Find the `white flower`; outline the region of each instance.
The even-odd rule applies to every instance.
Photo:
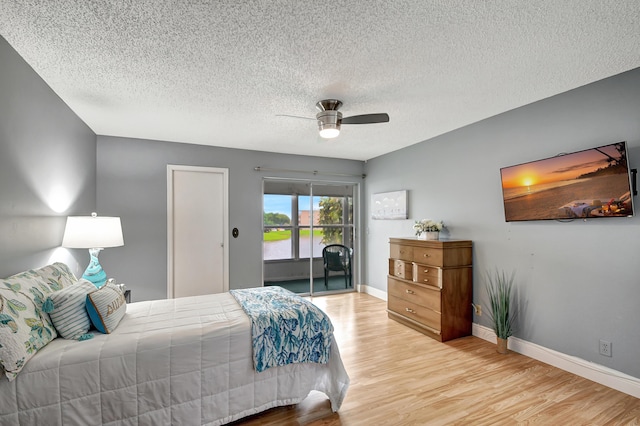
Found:
[[[413,228],[417,236],[421,235],[424,232],[438,232],[442,230],[445,226],[442,221],[437,222],[430,219],[423,219],[414,223]]]

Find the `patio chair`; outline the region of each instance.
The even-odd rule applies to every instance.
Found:
[[[323,252],[324,275],[325,283],[325,288],[328,289],[328,285],[329,273],[332,271],[339,271],[344,273],[345,279],[345,289],[352,285],[352,255],[353,249],[340,244],[332,244],[324,247]]]

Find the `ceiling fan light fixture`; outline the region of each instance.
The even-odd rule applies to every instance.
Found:
[[[337,125],[328,125],[330,126],[321,127],[319,133],[322,138],[329,139],[334,138],[338,136],[340,132],[340,130]]]
[[[350,125],[359,124],[372,124],[389,122],[389,115],[385,113],[364,114],[348,116],[343,119],[343,115],[338,109],[343,105],[341,101],[334,99],[326,99],[316,103],[316,107],[319,111],[316,115],[317,123],[320,137],[327,139],[335,138],[339,136],[342,124]],[[306,117],[283,114],[275,114],[278,116],[285,116],[306,119],[311,119],[310,117]]]
[[[329,139],[337,137],[339,135],[342,115],[339,111],[332,110],[334,111],[323,111],[319,112],[316,116],[318,124],[319,133],[322,138]]]

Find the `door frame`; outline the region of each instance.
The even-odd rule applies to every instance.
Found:
[[[361,193],[361,182],[353,181],[339,181],[315,179],[295,178],[272,176],[264,176],[262,179],[261,204],[262,212],[264,212],[264,197],[265,183],[268,181],[293,182],[298,182],[311,185],[310,195],[313,195],[313,185],[328,185],[333,186],[348,185],[352,185],[354,189],[353,200],[354,205],[353,224],[353,247],[355,254],[352,260],[354,266],[353,271],[352,284],[352,288],[345,292],[361,292],[362,262],[363,256],[362,251],[361,218],[362,212]],[[344,293],[344,290],[331,290],[314,293],[310,282],[310,292],[300,294],[314,296],[315,294],[324,295],[328,295],[340,293]],[[261,251],[262,276],[261,278],[262,286],[264,286],[265,272],[264,249],[264,240],[262,240]],[[309,263],[309,271],[311,278],[313,275],[313,256],[311,256]],[[264,215],[260,213],[260,218],[261,230],[264,229]]]
[[[229,180],[229,169],[225,168],[194,166],[175,165],[168,164],[167,167],[167,298],[174,299],[174,288],[173,265],[172,261],[174,252],[173,241],[173,189],[173,180],[174,172],[179,171],[189,171],[194,172],[222,174],[223,180],[223,243],[223,291],[229,291]]]

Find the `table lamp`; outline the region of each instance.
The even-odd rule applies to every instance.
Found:
[[[84,248],[89,249],[90,257],[90,262],[82,277],[92,282],[98,289],[106,283],[107,276],[99,262],[98,257],[100,250],[111,247],[123,246],[124,244],[120,217],[98,217],[95,212],[90,216],[68,216],[62,242],[62,246],[68,248]]]

